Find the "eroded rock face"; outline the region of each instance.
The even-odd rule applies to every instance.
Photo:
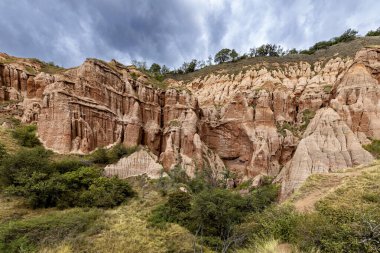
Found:
[[[104,170],[106,176],[116,176],[122,179],[135,176],[145,175],[151,178],[159,178],[164,174],[162,165],[158,163],[158,157],[146,150],[141,150],[136,152],[127,157],[120,159],[117,163],[106,166]]]
[[[331,107],[335,109],[354,132],[362,143],[368,143],[367,136],[376,139],[380,139],[380,83],[379,85],[380,77],[380,48],[372,48],[365,50],[359,51],[356,56],[356,62],[349,68],[347,72],[336,85],[336,96],[330,101]]]
[[[219,174],[227,168],[237,174],[240,179],[254,178],[260,175],[268,175],[282,180],[285,196],[297,188],[310,173],[326,172],[367,162],[373,159],[360,146],[369,142],[369,138],[380,139],[380,47],[363,48],[354,58],[337,56],[314,62],[295,61],[278,63],[261,63],[245,66],[242,71],[232,74],[219,71],[184,82],[172,80],[168,89],[162,90],[152,85],[156,82],[132,67],[126,67],[114,61],[110,63],[89,59],[79,67],[52,75],[43,73],[31,74],[23,64],[0,64],[1,89],[0,100],[22,100],[23,115],[22,120],[26,122],[38,122],[38,135],[46,147],[62,153],[88,153],[101,146],[122,143],[127,147],[142,145],[149,148],[166,170],[180,164],[191,176],[199,169],[209,168]]]
[[[314,118],[308,126],[301,140],[293,157],[283,170],[276,180],[282,182],[282,196],[286,197],[294,190],[300,187],[303,182],[312,174],[317,173],[323,173],[334,172],[339,169],[356,166],[362,164],[367,164],[373,161],[373,157],[368,151],[364,150],[355,134],[332,108],[323,108],[318,110]]]

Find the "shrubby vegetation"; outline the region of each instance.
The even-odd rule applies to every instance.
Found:
[[[36,126],[34,125],[22,125],[18,124],[12,132],[12,136],[16,139],[21,146],[28,147],[33,147],[41,145],[40,141],[39,140],[36,136]]]
[[[366,35],[367,36],[380,36],[380,27],[378,28],[377,29],[373,31],[374,30],[370,30]]]
[[[286,50],[280,45],[267,43],[257,47],[251,48],[249,52],[239,54],[235,49],[223,48],[216,53],[214,57],[209,56],[206,61],[202,60],[193,59],[189,62],[185,62],[177,69],[172,70],[166,69],[165,73],[160,72],[163,80],[167,74],[181,74],[190,73],[201,69],[211,65],[214,61],[217,64],[228,62],[233,62],[252,57],[278,57],[301,54],[313,55],[317,50],[326,49],[334,45],[344,42],[348,42],[357,38],[358,31],[353,29],[349,29],[339,36],[334,37],[327,41],[321,41],[316,43],[308,49],[302,50],[298,50],[294,48]],[[380,27],[377,30],[368,32],[365,36],[380,36]],[[134,64],[140,68],[140,69],[147,70],[145,62],[143,63],[134,61]],[[157,67],[155,62],[152,66]],[[150,69],[152,72],[152,67]]]
[[[112,207],[121,204],[133,195],[133,191],[124,179],[102,177],[102,169],[92,166],[88,166],[88,162],[76,160],[66,160],[55,162],[50,161],[51,152],[47,151],[41,147],[21,150],[13,155],[7,155],[2,161],[0,168],[0,179],[1,185],[5,193],[12,195],[25,197],[29,205],[34,208],[47,207],[55,207],[64,208],[77,206],[84,207]]]
[[[102,175],[102,170],[92,164],[96,163],[100,163],[104,164],[116,161],[123,156],[131,154],[136,149],[127,149],[121,145],[116,145],[109,150],[99,149],[84,159],[74,158],[67,158],[56,161],[51,160],[52,152],[47,150],[40,146],[38,140],[35,136],[35,127],[27,126],[18,126],[13,132],[13,136],[19,141],[21,145],[33,148],[24,148],[13,154],[8,154],[3,145],[0,145],[0,187],[6,194],[25,197],[29,205],[34,208],[45,207],[55,207],[63,208],[79,206],[82,207],[111,207],[119,205],[133,195],[133,191],[126,181],[116,178],[107,178]]]
[[[211,178],[207,170],[199,174],[193,179],[189,179],[181,168],[176,168],[171,174],[170,180],[174,181],[178,184],[177,188],[173,187],[171,192],[168,193],[168,201],[154,210],[150,218],[151,224],[158,227],[163,228],[167,222],[177,223],[189,229],[199,240],[199,244],[208,246],[214,249],[218,252],[223,252],[234,245],[240,245],[245,239],[247,234],[243,233],[235,228],[244,221],[248,214],[253,213],[259,213],[276,201],[279,190],[278,186],[270,183],[270,180],[265,180],[263,185],[244,196],[233,190],[225,189],[223,182]],[[187,192],[177,190],[180,184]]]
[[[307,50],[304,50],[300,51],[300,54],[314,54],[317,50],[326,49],[331,46],[336,44],[344,42],[348,42],[353,40],[358,37],[357,36],[358,31],[352,29],[348,29],[341,35],[337,37],[335,37],[327,41],[322,41],[318,42],[311,47]]]

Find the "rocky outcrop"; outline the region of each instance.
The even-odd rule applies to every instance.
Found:
[[[136,176],[145,175],[151,178],[158,178],[162,176],[164,172],[162,165],[158,163],[158,157],[146,150],[142,149],[134,153],[127,157],[121,158],[117,163],[106,166],[104,170],[106,176],[116,176],[123,179]]]
[[[327,172],[368,162],[373,158],[360,146],[369,142],[369,138],[380,139],[380,85],[380,48],[374,46],[361,49],[354,57],[336,55],[318,59],[298,60],[294,58],[281,58],[277,63],[271,58],[266,62],[255,62],[233,70],[229,73],[228,64],[224,70],[216,66],[216,70],[184,81],[168,80],[169,88],[160,90],[157,81],[133,67],[127,67],[115,61],[109,63],[89,58],[79,67],[52,74],[41,73],[41,66],[29,63],[0,64],[1,85],[0,100],[23,100],[20,104],[23,110],[22,120],[26,122],[37,122],[39,137],[46,147],[61,153],[89,153],[98,147],[121,143],[128,147],[140,145],[145,146],[155,155],[166,171],[180,164],[189,175],[195,175],[198,169],[210,169],[218,175],[227,169],[235,173],[240,180],[266,175],[272,176],[283,182],[283,194],[287,195],[300,185],[311,173]]]
[[[293,157],[278,176],[276,180],[282,182],[282,198],[286,197],[294,190],[300,187],[303,182],[312,174],[317,173],[324,173],[333,172],[343,168],[353,167],[362,164],[367,164],[373,161],[372,155],[367,151],[363,149],[358,139],[354,133],[333,109],[329,108],[323,108],[318,110],[314,118],[308,126],[301,140]]]
[[[376,139],[380,139],[380,105],[379,101],[380,95],[380,48],[373,47],[358,52],[356,56],[356,61],[348,70],[344,76],[336,84],[336,96],[330,102],[331,107],[337,111],[363,144],[368,143],[368,137]]]

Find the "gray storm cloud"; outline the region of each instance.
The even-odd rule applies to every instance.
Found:
[[[241,52],[246,52],[252,47],[267,43],[280,44],[287,48],[306,48],[318,41],[328,39],[341,33],[349,28],[357,29],[361,34],[380,26],[380,1],[376,0],[359,1],[349,0],[326,1],[294,0],[253,1],[245,0],[195,0],[191,1],[161,0],[83,0],[79,1],[75,0],[60,1],[56,0],[1,0],[0,5],[0,51],[22,57],[35,57],[67,67],[78,65],[87,57],[94,57],[108,60],[115,58],[127,64],[133,59],[144,60],[149,63],[156,62],[174,67],[192,59],[206,59],[208,55],[213,55],[220,49],[226,47],[233,48]]]

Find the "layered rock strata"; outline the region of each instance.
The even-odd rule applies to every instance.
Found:
[[[122,143],[128,146],[144,145],[155,155],[167,171],[179,164],[192,176],[199,168],[209,168],[219,174],[227,168],[243,180],[264,174],[274,177],[283,183],[283,194],[287,195],[301,184],[310,173],[334,171],[339,168],[350,167],[357,164],[370,162],[372,158],[360,145],[369,143],[370,139],[380,139],[380,85],[380,47],[368,47],[359,51],[354,58],[336,56],[311,62],[295,61],[276,63],[257,63],[245,66],[236,73],[220,70],[186,81],[169,80],[169,89],[158,89],[156,81],[132,67],[126,67],[114,61],[107,63],[89,58],[80,67],[53,74],[38,72],[38,66],[30,66],[39,74],[33,74],[22,64],[0,64],[1,101],[20,100],[23,111],[22,119],[26,122],[37,122],[39,136],[46,147],[62,153],[87,153],[101,146]]]

